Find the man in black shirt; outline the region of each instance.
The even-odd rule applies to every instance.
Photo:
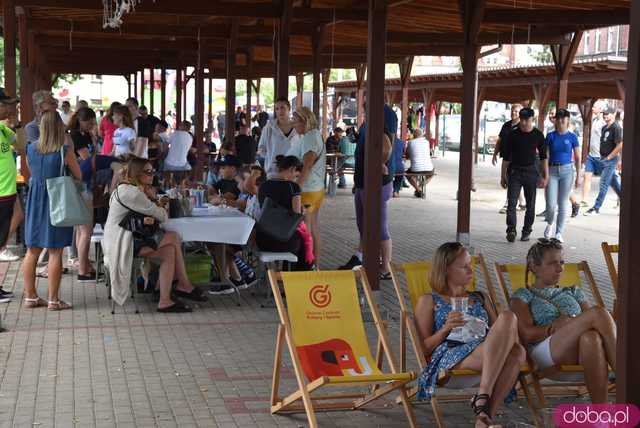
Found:
[[[526,202],[526,213],[520,241],[529,241],[535,216],[536,187],[544,188],[548,180],[548,164],[544,134],[534,127],[534,111],[528,107],[520,110],[519,115],[520,120],[518,126],[510,132],[503,144],[501,149],[503,158],[501,178],[501,186],[508,189],[507,228],[507,239],[510,243],[515,241],[517,220],[516,207],[518,196],[523,188]],[[536,165],[538,157],[541,161],[542,169],[542,177],[538,171]]]
[[[600,164],[602,169],[598,196],[593,207],[587,211],[584,215],[598,215],[607,193],[610,185],[612,185],[613,180],[617,180],[616,171],[616,167],[619,161],[619,155],[623,148],[622,136],[623,132],[621,127],[616,121],[616,109],[612,108],[607,108],[604,113],[604,118],[606,125],[602,128],[600,144]],[[614,189],[621,187],[619,185],[614,185]]]
[[[152,139],[156,124],[161,120],[154,116],[149,114],[146,106],[139,106],[138,129],[138,136]]]
[[[501,147],[504,142],[512,130],[518,126],[519,120],[519,113],[523,106],[517,102],[516,104],[512,104],[510,112],[511,116],[511,120],[505,122],[501,128],[494,150],[492,159],[492,163],[495,167],[498,161],[498,156],[503,157]],[[524,199],[521,192],[519,196],[519,209],[526,209]],[[508,202],[506,199],[505,203],[499,212],[501,214],[506,214]]]
[[[254,164],[255,162],[257,150],[257,143],[256,139],[252,136],[248,135],[249,129],[245,126],[241,126],[239,134],[235,138],[235,148],[237,156],[242,164],[246,166]]]

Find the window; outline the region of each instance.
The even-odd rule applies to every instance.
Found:
[[[600,31],[598,28],[595,32],[595,42],[594,53],[597,54],[600,52]]]
[[[616,27],[609,27],[608,29],[607,42],[607,52],[611,53],[615,51],[616,42],[615,31]]]
[[[583,53],[584,55],[588,55],[589,53],[590,33],[590,32],[588,31],[584,33],[584,38],[583,43],[584,49]]]

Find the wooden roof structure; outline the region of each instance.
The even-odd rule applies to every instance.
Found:
[[[556,71],[553,64],[542,65],[507,67],[495,67],[482,69],[478,74],[478,85],[482,93],[483,100],[510,103],[536,99],[535,84],[556,85]],[[590,99],[623,99],[624,80],[626,75],[627,61],[621,58],[607,58],[594,60],[574,62],[570,74],[568,88],[568,99],[570,103],[581,104]],[[408,95],[410,102],[424,102],[424,90],[429,89],[434,90],[430,101],[461,102],[463,93],[463,72],[459,73],[412,75],[409,82]],[[356,80],[329,83],[337,96],[348,95],[355,97],[358,88]],[[385,92],[391,93],[393,101],[399,101],[402,88],[401,78],[390,78],[385,80]]]
[[[24,15],[45,69],[50,73],[129,74],[144,67],[173,68],[196,65],[199,44],[203,46],[205,67],[211,66],[214,77],[225,78],[225,43],[237,22],[237,66],[235,72],[237,78],[247,78],[246,55],[252,55],[251,77],[272,77],[275,69],[273,46],[282,12],[290,5],[289,48],[290,74],[312,71],[313,51],[319,51],[321,68],[353,67],[366,61],[368,0],[241,0],[237,1],[201,0],[143,0],[133,13],[125,15],[120,29],[102,29],[102,0],[1,0],[2,5],[13,4]],[[545,0],[520,1],[515,3],[511,0],[489,0],[486,6],[477,41],[483,45],[503,43],[570,43],[565,35],[574,31],[608,25],[628,23],[629,0],[567,0],[560,2]],[[435,0],[388,0],[386,62],[396,62],[407,56],[424,55],[462,55],[464,39],[458,2]]]

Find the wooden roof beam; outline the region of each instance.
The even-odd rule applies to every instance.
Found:
[[[482,32],[478,34],[477,43],[481,45],[508,44],[567,44],[571,42],[567,40],[563,36],[567,31],[561,32],[558,29],[555,34],[547,29],[541,29],[533,28],[531,32],[524,31],[520,31],[504,33],[498,33]],[[396,43],[409,44],[428,44],[451,46],[458,46],[462,47],[464,43],[464,37],[462,33],[454,32],[434,33],[436,32],[388,32],[387,37],[388,43],[392,44]]]
[[[532,24],[540,24],[546,26],[608,26],[629,24],[629,8],[616,8],[597,10],[571,9],[543,9],[509,8],[491,9],[487,8],[484,14],[484,18],[483,22],[488,23],[525,25]]]

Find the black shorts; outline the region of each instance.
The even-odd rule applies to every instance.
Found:
[[[14,196],[0,202],[0,248],[3,248],[6,244],[8,237],[16,199],[16,197]]]

